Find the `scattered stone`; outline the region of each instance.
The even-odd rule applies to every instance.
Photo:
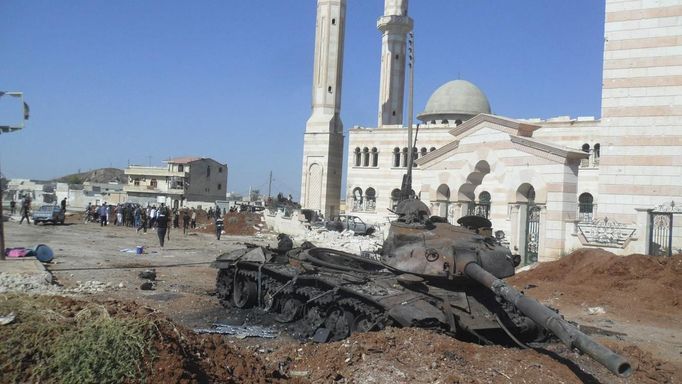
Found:
[[[145,282],[141,284],[140,287],[141,290],[153,290],[154,288],[154,284],[151,282]]]
[[[587,314],[590,315],[601,315],[606,313],[605,309],[602,307],[591,307],[587,308]]]
[[[154,281],[156,278],[156,271],[153,269],[148,269],[143,271],[138,274],[139,278],[143,279],[147,279],[151,281]]]

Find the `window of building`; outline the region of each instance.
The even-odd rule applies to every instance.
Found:
[[[206,175],[208,177],[210,177],[210,173],[211,169],[210,166],[207,166],[207,170]]]
[[[407,167],[408,155],[408,148],[406,147],[405,146],[402,150],[401,162],[401,166],[403,167]]]
[[[357,187],[353,189],[352,196],[352,205],[351,207],[352,211],[359,211],[363,210],[363,192],[361,188]]]
[[[375,211],[376,207],[376,192],[374,188],[370,187],[366,189],[365,194],[366,199],[365,206],[366,207],[364,207],[366,211]]]
[[[420,157],[422,157],[426,155],[427,153],[427,149],[426,147],[422,147],[420,151]]]
[[[436,148],[435,147],[431,147],[429,150],[429,152],[432,152],[436,150]]]
[[[155,179],[151,179],[150,182],[150,187],[155,188],[157,188],[158,184],[157,180]]]
[[[135,178],[133,181],[134,186],[139,186],[140,184],[140,180],[139,178]]]
[[[591,222],[593,218],[594,205],[593,202],[594,201],[593,196],[589,193],[582,193],[579,197],[579,222]]]
[[[355,166],[361,166],[361,149],[358,147],[356,147],[354,152],[355,156],[355,163],[354,161]]]
[[[373,147],[371,150],[371,166],[374,167],[378,167],[378,151],[376,147]]]
[[[364,147],[362,153],[363,151],[363,164],[361,164],[365,167],[368,167],[369,165],[369,149],[366,147]]]
[[[590,152],[590,146],[588,143],[584,143],[586,144],[583,144],[581,150],[584,152],[589,154]],[[580,166],[583,167],[588,167],[589,165],[590,160],[589,158],[587,159],[581,159],[581,162]]]
[[[599,143],[595,143],[593,147],[593,163],[595,167],[599,165],[600,153],[600,145]]]
[[[393,167],[399,167],[400,165],[400,149],[397,147],[395,147],[393,151]]]
[[[220,182],[217,186],[217,190],[222,190],[222,185]]]
[[[181,163],[179,166],[178,164],[178,172],[182,172],[184,171],[184,167]]]
[[[223,168],[221,167],[220,166],[218,170],[220,174],[221,173],[223,172]]]

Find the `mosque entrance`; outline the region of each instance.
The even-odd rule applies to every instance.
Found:
[[[541,208],[538,206],[530,203],[527,208],[526,238],[525,257],[525,263],[528,264],[533,263],[538,261],[538,256],[540,228],[540,214]]]
[[[517,200],[519,205],[520,223],[521,232],[519,235],[519,249],[522,250],[522,255],[523,264],[526,265],[537,261],[540,247],[541,207],[535,203],[535,190],[533,186],[527,183],[523,183],[517,190]]]

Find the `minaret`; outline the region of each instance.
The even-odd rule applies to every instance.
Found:
[[[343,127],[340,117],[342,73],[344,44],[346,0],[317,0],[317,12],[312,99],[312,113],[307,122],[304,138],[301,203],[304,208],[321,211],[327,218],[339,212],[343,156]]]
[[[403,125],[403,110],[407,52],[406,47],[407,34],[412,31],[413,21],[408,15],[408,0],[385,0],[385,7],[384,16],[377,21],[377,28],[382,34],[381,78],[380,83],[378,126],[391,125]]]

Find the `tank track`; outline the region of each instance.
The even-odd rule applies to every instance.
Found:
[[[347,289],[331,288],[325,290],[319,280],[311,278],[297,280],[296,275],[290,275],[265,267],[261,269],[259,290],[258,270],[251,269],[255,266],[250,263],[238,264],[229,268],[219,270],[217,281],[217,296],[224,307],[259,307],[265,310],[279,315],[278,320],[285,323],[296,321],[301,335],[308,337],[321,333],[320,339],[324,341],[344,339],[354,332],[365,332],[382,329],[392,324],[391,319],[386,316],[382,308],[368,303],[360,297],[356,297]],[[236,305],[234,297],[235,287],[241,287],[234,280],[241,279],[242,294],[236,295],[249,304],[244,306]],[[254,286],[248,284],[255,284],[256,297],[253,297]]]

